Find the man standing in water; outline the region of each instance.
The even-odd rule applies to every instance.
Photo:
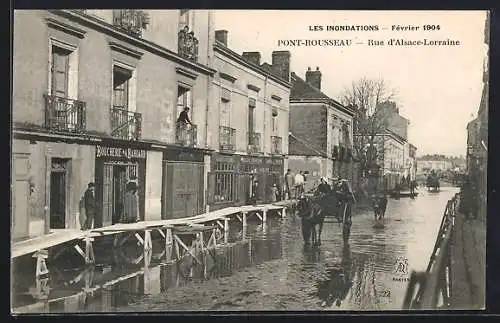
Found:
[[[352,205],[356,203],[356,200],[348,181],[344,179],[341,179],[338,186],[340,190],[336,192],[341,202],[341,212],[343,227],[343,239],[344,243],[347,243],[350,235],[350,230],[352,223]]]

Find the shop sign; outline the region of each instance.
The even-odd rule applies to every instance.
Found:
[[[241,163],[252,164],[261,164],[263,163],[263,159],[262,158],[248,157],[241,157]]]
[[[130,148],[110,147],[100,146],[96,146],[96,158],[109,157],[117,158],[136,159],[146,159],[146,151],[137,149]]]

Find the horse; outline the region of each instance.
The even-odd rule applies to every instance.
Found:
[[[387,206],[388,200],[386,195],[382,195],[380,196],[374,196],[372,199],[372,205],[374,213],[375,221],[378,221],[384,218]]]
[[[312,244],[316,246],[321,244],[321,236],[324,220],[325,214],[323,211],[323,207],[319,205],[317,197],[312,197],[303,195],[299,198],[298,205],[298,213],[301,218],[302,232],[304,241],[306,245]]]

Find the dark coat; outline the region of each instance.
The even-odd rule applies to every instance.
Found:
[[[132,192],[133,191],[129,191],[125,193],[124,200],[123,214],[122,218],[122,222],[126,223],[135,222],[138,220],[139,210],[139,203],[137,194]]]
[[[85,212],[88,214],[95,214],[96,210],[96,206],[95,193],[91,191],[93,190],[87,189],[84,194],[84,202]]]

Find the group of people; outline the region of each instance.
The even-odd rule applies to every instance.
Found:
[[[137,192],[138,188],[137,184],[133,181],[131,181],[126,184],[126,191],[124,195],[122,203],[120,203],[122,207],[117,207],[118,213],[116,217],[118,223],[133,223],[138,221],[139,217],[139,200]],[[88,230],[94,228],[94,224],[97,206],[96,204],[95,189],[95,185],[92,181],[88,186],[83,196],[80,201],[79,209],[80,213],[80,222],[81,230]]]
[[[285,179],[283,197],[286,199],[291,199],[299,197],[300,195],[304,193],[304,188],[307,181],[307,177],[308,173],[307,171],[300,171],[296,174],[294,176],[290,168],[285,174]]]

